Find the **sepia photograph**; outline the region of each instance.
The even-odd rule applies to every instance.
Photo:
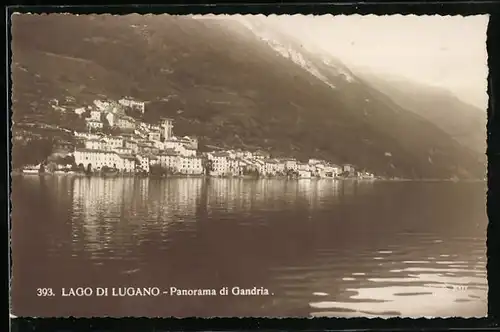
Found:
[[[11,17],[11,234],[10,317],[412,317],[483,317],[487,315],[486,225],[487,161],[486,146],[488,57],[486,47],[487,15],[466,16],[366,15],[95,15],[14,13]]]

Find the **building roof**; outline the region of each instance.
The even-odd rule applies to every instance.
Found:
[[[197,156],[181,156],[181,158],[186,159],[202,159],[201,157]]]
[[[215,157],[229,157],[229,154],[226,152],[215,152],[211,154]]]
[[[274,159],[265,159],[264,162],[266,163],[277,164],[281,164],[285,163],[281,160],[273,158]]]
[[[138,157],[145,158],[153,159],[154,160],[158,159],[159,158],[154,155],[150,154],[145,154],[143,155],[138,155]]]
[[[260,151],[256,151],[254,154],[262,156],[266,156],[270,155],[268,152],[259,150]]]
[[[166,156],[179,156],[179,152],[178,152],[173,149],[167,149],[165,150],[160,152],[159,155]]]
[[[116,154],[116,152],[108,150],[97,149],[79,148],[78,148],[74,151],[79,152],[96,153],[112,154]]]
[[[125,154],[118,154],[118,156],[124,159],[135,160],[135,157],[131,155]]]

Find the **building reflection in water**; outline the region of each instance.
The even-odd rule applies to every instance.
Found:
[[[136,314],[157,316],[175,315],[320,316],[376,316],[411,315],[438,312],[446,316],[452,310],[463,315],[479,315],[486,312],[485,227],[484,188],[473,184],[311,180],[171,178],[167,179],[115,178],[26,177],[16,181],[13,189],[15,226],[24,236],[13,238],[13,246],[18,255],[17,273],[48,282],[55,282],[68,287],[82,284],[175,285],[180,287],[263,286],[275,292],[273,297],[253,297],[244,301],[227,298],[180,298],[165,305],[166,298],[154,300],[120,299],[115,301],[94,303],[81,307],[78,301],[60,307],[66,313],[95,315],[105,308],[119,308],[106,312],[120,316]],[[39,300],[31,290],[19,294],[17,302],[29,306]],[[26,278],[17,278],[17,290],[39,287]],[[47,308],[47,316],[62,314]],[[408,304],[416,301],[419,307],[415,310]],[[38,216],[43,216],[43,222],[32,223]],[[465,284],[468,290],[456,292]]]
[[[332,180],[313,180],[307,179],[296,181],[291,181],[271,179],[253,180],[211,179],[207,185],[208,195],[207,203],[209,208],[219,211],[239,211],[264,210],[268,211],[277,210],[281,210],[286,206],[290,208],[298,204],[302,207],[307,207],[313,209],[326,202],[330,205],[340,194],[341,182]]]
[[[296,206],[313,210],[324,204],[332,204],[340,195],[353,194],[356,183],[349,183],[346,190],[344,182],[328,180],[309,180],[289,181],[270,179],[255,180],[233,179],[174,178],[170,179],[126,178],[73,178],[72,204],[74,240],[76,245],[92,251],[109,248],[114,241],[130,241],[134,238],[140,238],[142,233],[157,232],[164,234],[172,223],[194,222],[203,214],[210,215],[214,213],[249,213],[253,211],[278,211]],[[57,190],[57,195],[65,195],[65,190]],[[77,236],[81,232],[85,238]]]
[[[179,222],[195,219],[196,206],[201,193],[202,179],[186,179],[158,180],[130,178],[75,178],[73,188],[73,209],[75,217],[73,224],[75,234],[74,241],[85,244],[90,251],[104,249],[110,246],[113,241],[132,241],[136,238],[141,238],[142,233],[157,232],[163,235],[172,222]],[[79,232],[83,233],[85,238],[79,238]]]

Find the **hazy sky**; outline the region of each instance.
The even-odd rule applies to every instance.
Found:
[[[325,16],[284,15],[280,16],[273,15],[264,19],[300,39],[303,44],[315,47],[320,47],[336,56],[349,66],[366,67],[377,73],[384,73],[412,79],[424,83],[445,87],[464,100],[485,109],[487,104],[487,66],[486,33],[488,21],[488,15],[461,17],[463,16],[404,16],[400,15],[386,16],[362,16],[358,15],[342,16],[323,15]]]

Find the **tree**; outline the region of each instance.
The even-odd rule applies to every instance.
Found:
[[[150,170],[149,170],[151,175],[160,176],[164,174],[165,174],[165,169],[159,164],[155,164],[150,166]]]
[[[207,174],[207,175],[214,170],[213,162],[210,160],[206,158],[205,157],[202,161],[202,163],[205,174]]]
[[[134,161],[135,165],[135,167],[136,171],[140,171],[142,170],[141,163],[141,162],[137,156],[136,156]]]
[[[103,123],[103,127],[106,128],[110,127],[110,124],[106,115],[107,115],[106,113],[102,112],[100,118],[101,122]]]
[[[47,167],[47,171],[51,172],[51,173],[55,171],[57,168],[57,167],[56,163],[52,162],[51,162],[49,163],[48,163]]]
[[[37,139],[39,138],[31,139],[28,138],[25,142],[15,142],[12,153],[12,166],[15,168],[20,168],[26,165],[34,164],[38,164],[45,161],[47,157],[51,155],[52,151],[52,140],[49,138]]]
[[[92,173],[92,166],[90,162],[87,166],[86,170],[86,174],[89,175]]]
[[[63,157],[58,157],[55,159],[55,163],[59,165],[74,165],[75,163],[75,161],[74,156],[70,155],[67,155]]]

